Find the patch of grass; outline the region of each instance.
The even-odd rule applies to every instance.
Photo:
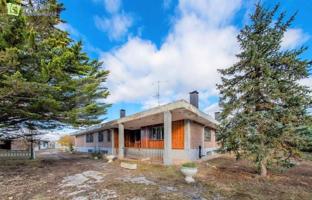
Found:
[[[141,173],[154,179],[157,179],[163,182],[167,182],[168,181],[172,183],[178,182],[182,180],[183,180],[183,176],[180,171],[180,168],[177,166],[166,166],[154,164],[139,163],[138,166],[138,173]]]
[[[0,168],[1,167],[16,167],[25,166],[36,167],[40,166],[41,160],[35,159],[37,160],[1,160]]]
[[[195,163],[194,162],[190,162],[189,163],[185,163],[181,166],[183,167],[188,168],[196,168],[197,167]]]
[[[303,159],[307,160],[312,161],[312,152],[304,152],[302,158],[303,156]]]

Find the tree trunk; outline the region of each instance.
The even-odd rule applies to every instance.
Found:
[[[266,177],[267,175],[267,170],[266,161],[264,160],[262,160],[260,164],[260,173],[261,177]]]

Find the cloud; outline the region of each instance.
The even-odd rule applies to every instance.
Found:
[[[282,49],[292,49],[297,47],[301,45],[307,41],[310,37],[308,34],[304,33],[302,29],[289,29],[289,30],[285,32],[281,45]]]
[[[96,27],[107,34],[110,40],[118,40],[122,38],[127,35],[128,31],[128,30],[131,26],[133,22],[132,17],[124,13],[119,13],[121,14],[115,14],[108,18],[107,17],[103,17],[95,16],[94,20],[95,22]]]
[[[125,37],[128,33],[129,28],[133,25],[133,20],[132,16],[121,9],[122,4],[121,0],[93,0],[96,2],[103,2],[105,7],[106,12],[110,15],[104,17],[98,16],[94,16],[94,21],[97,28],[107,34],[109,39],[112,41],[117,41]]]
[[[236,60],[235,54],[239,51],[238,45],[236,41],[236,36],[238,33],[238,29],[230,24],[232,17],[241,5],[241,1],[237,0],[232,1],[220,0],[207,0],[191,1],[181,0],[177,8],[179,17],[174,23],[171,30],[159,48],[153,42],[137,37],[132,37],[121,47],[105,53],[100,57],[104,63],[103,67],[111,71],[107,84],[110,89],[111,94],[107,100],[112,103],[125,102],[140,102],[144,108],[151,107],[157,105],[156,90],[156,82],[160,81],[164,82],[160,86],[160,102],[163,103],[183,98],[188,98],[188,93],[195,89],[200,91],[201,102],[206,102],[201,96],[217,95],[215,84],[221,79],[216,69],[230,67]]]
[[[243,6],[241,0],[235,0],[231,1],[223,0],[181,0],[177,6],[177,12],[169,32],[160,46],[149,40],[143,39],[139,36],[129,37],[127,42],[111,51],[103,53],[100,58],[104,63],[102,67],[111,71],[107,81],[107,85],[111,93],[107,100],[108,102],[113,103],[125,102],[126,103],[140,103],[144,109],[158,105],[158,101],[156,97],[157,91],[157,81],[161,81],[160,88],[160,104],[166,103],[180,99],[188,99],[188,93],[197,89],[200,93],[200,105],[203,110],[211,114],[219,110],[218,104],[214,101],[208,101],[209,97],[219,95],[215,84],[220,82],[220,75],[217,71],[217,69],[227,68],[237,61],[236,55],[240,50],[236,37],[239,32],[239,28],[232,25],[232,20],[239,9]],[[298,33],[302,36],[303,32],[298,29],[293,29],[285,35],[284,43],[291,46],[295,43],[303,40],[293,39]]]
[[[214,116],[215,112],[219,112],[220,111],[220,107],[219,107],[218,103],[213,103],[215,104],[212,104],[205,108],[204,111],[205,112],[212,116]]]
[[[303,85],[310,87],[312,90],[312,77],[308,78],[306,78],[301,80],[300,83]]]
[[[219,25],[227,24],[228,21],[235,15],[236,11],[237,11],[241,8],[242,2],[241,0],[231,0],[230,2],[227,0],[180,0],[179,5],[179,9],[183,15],[187,16],[194,15],[205,20],[205,23],[213,25]]]
[[[68,32],[70,34],[75,37],[80,37],[81,35],[78,30],[71,26],[70,24],[66,23],[60,23],[56,25],[56,28],[60,29],[60,30]]]
[[[120,9],[121,5],[121,1],[119,0],[104,0],[106,11],[110,13],[117,13]]]

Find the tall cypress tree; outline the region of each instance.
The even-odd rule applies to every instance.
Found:
[[[33,126],[43,124],[37,122],[47,122],[51,125],[61,122],[74,125],[83,125],[97,123],[99,122],[99,116],[106,113],[107,105],[98,103],[97,99],[105,99],[109,93],[107,89],[103,86],[108,75],[108,71],[100,69],[101,64],[96,60],[92,60],[82,50],[82,43],[73,41],[66,32],[60,30],[55,26],[61,23],[60,14],[63,9],[63,5],[58,3],[57,0],[28,0],[26,1],[10,1],[16,3],[21,2],[22,10],[18,16],[8,15],[6,9],[6,2],[1,1],[0,36],[0,127],[5,128],[16,128],[23,122],[31,123]]]
[[[237,56],[239,60],[237,63],[227,69],[219,70],[222,76],[222,83],[216,87],[220,90],[221,122],[219,132],[219,140],[224,151],[235,152],[238,157],[242,156],[250,159],[256,163],[262,176],[267,176],[267,168],[270,164],[275,163],[280,164],[292,157],[298,155],[298,144],[302,142],[301,131],[306,127],[308,119],[307,110],[311,105],[311,90],[299,83],[300,80],[309,76],[309,69],[311,66],[311,61],[302,59],[301,55],[306,49],[305,47],[286,50],[281,48],[283,36],[294,20],[295,14],[286,20],[285,11],[278,15],[279,5],[277,5],[272,9],[268,9],[259,3],[250,18],[251,22],[243,28],[237,38],[241,48],[241,52]]]

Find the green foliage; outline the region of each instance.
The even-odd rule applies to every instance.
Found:
[[[308,72],[312,61],[300,59],[302,54],[307,48],[292,49],[288,50],[281,49],[281,43],[285,32],[294,20],[295,15],[286,20],[284,11],[276,17],[278,10],[279,4],[272,9],[265,9],[262,4],[257,4],[255,12],[251,17],[251,23],[243,28],[237,37],[242,51],[237,56],[239,61],[228,69],[219,70],[222,76],[222,84],[218,85],[221,94],[220,105],[222,107],[221,122],[218,139],[222,145],[222,151],[228,151],[235,152],[238,158],[242,156],[251,159],[256,163],[263,175],[266,175],[267,166],[272,163],[279,163],[283,160],[298,156],[300,153],[298,148],[305,140],[302,136],[303,131],[306,131],[309,123],[309,117],[306,113],[312,102],[310,89],[300,84],[300,80],[309,76]]]
[[[188,162],[190,163],[185,163],[181,166],[183,167],[190,168],[196,168],[196,164],[194,162]]]
[[[46,121],[50,123],[59,122],[67,123],[77,126],[98,123],[98,116],[106,113],[106,109],[108,105],[98,103],[97,99],[105,99],[109,94],[107,88],[103,87],[107,77],[108,71],[100,69],[101,63],[96,60],[91,60],[82,50],[82,43],[73,41],[69,37],[68,33],[60,30],[56,26],[61,22],[60,14],[63,9],[63,5],[54,0],[37,1],[33,0],[23,2],[23,8],[19,16],[10,16],[6,14],[5,2],[1,4],[0,33],[0,126],[5,127],[11,126],[13,127],[25,121]],[[34,15],[26,11],[26,7],[31,9]]]
[[[303,139],[303,142],[299,144],[299,147],[301,151],[308,152],[312,152],[312,126],[311,124],[308,128],[304,127],[301,129],[303,130],[299,129],[301,130],[300,133]]]

